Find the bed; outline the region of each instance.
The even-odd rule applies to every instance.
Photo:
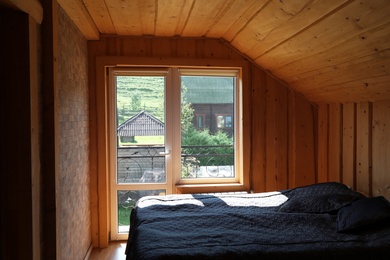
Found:
[[[367,197],[337,182],[327,182],[280,191],[246,194],[188,194],[157,196],[147,196],[140,199],[131,214],[129,236],[126,249],[126,259],[292,259],[339,259],[345,257],[360,259],[390,259],[390,203],[383,196]]]

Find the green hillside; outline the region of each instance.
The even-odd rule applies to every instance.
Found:
[[[164,77],[157,76],[153,77],[149,76],[116,76],[117,90],[117,98],[118,120],[118,125],[130,118],[142,110],[144,110],[151,114],[160,120],[164,122],[164,100],[163,96],[164,92]]]

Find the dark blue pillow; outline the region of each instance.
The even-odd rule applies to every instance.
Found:
[[[299,187],[283,192],[283,194],[289,198],[284,204],[282,204],[278,211],[286,213],[336,213],[341,208],[357,199],[361,198],[361,194],[353,191],[343,184],[335,182],[329,182],[325,183],[321,183]]]
[[[374,225],[378,225],[382,223],[387,220],[388,222],[390,219],[390,202],[386,200],[382,195],[377,197],[372,197],[360,199],[355,201],[349,205],[342,208],[338,211],[337,218],[337,231],[340,232],[349,231],[366,228]]]

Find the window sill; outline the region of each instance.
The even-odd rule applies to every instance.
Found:
[[[243,191],[248,192],[249,190],[247,187],[240,183],[229,183],[217,184],[213,183],[215,184],[186,184],[176,185],[176,193],[186,194],[191,193],[209,193],[228,192],[232,192]]]

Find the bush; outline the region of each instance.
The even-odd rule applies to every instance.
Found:
[[[210,134],[208,130],[199,131],[193,128],[194,127],[189,127],[186,135],[182,135],[182,146],[197,146],[193,148],[183,148],[183,153],[191,155],[202,154],[197,159],[199,166],[209,166],[232,165],[233,163],[233,138],[228,136],[226,133],[220,131],[214,134]],[[208,148],[208,146],[227,146],[225,147],[216,147]],[[217,156],[219,155],[226,155],[224,156]],[[209,154],[211,156],[206,156]],[[230,156],[225,156],[229,154]]]

